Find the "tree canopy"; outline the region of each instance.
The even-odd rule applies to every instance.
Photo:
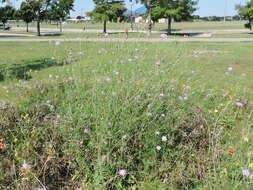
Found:
[[[245,6],[237,5],[236,4],[236,8],[238,11],[239,15],[243,17],[244,19],[248,20],[248,23],[245,24],[245,27],[250,29],[251,30],[252,30],[253,18],[253,0],[250,0]]]

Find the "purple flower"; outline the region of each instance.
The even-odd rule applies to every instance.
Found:
[[[116,92],[112,92],[112,96],[115,96],[113,97],[117,96],[117,93]]]
[[[108,78],[105,79],[107,83],[108,82],[112,82],[112,79],[108,77]]]
[[[30,165],[24,162],[22,165],[22,169],[26,170],[30,168]]]
[[[132,62],[133,60],[134,59],[130,58],[129,57],[128,62]]]
[[[57,46],[61,45],[60,44],[60,41],[56,41],[55,44]]]
[[[243,103],[239,102],[235,102],[236,106],[239,107],[243,107],[245,105]]]
[[[250,175],[250,171],[247,169],[243,169],[242,172],[243,176],[249,177]]]
[[[38,188],[38,190],[46,190],[46,188],[44,187],[40,187],[42,188]]]
[[[167,137],[166,136],[162,136],[162,142],[167,142]]]
[[[154,63],[158,66],[160,66],[161,62],[160,60],[159,60]]]
[[[228,67],[228,72],[232,72],[233,70],[233,68],[232,67]]]
[[[166,34],[162,34],[159,36],[163,39],[167,39],[168,37],[168,35]]]
[[[90,133],[90,129],[89,128],[86,128],[82,131],[86,134],[89,134]]]
[[[122,170],[118,170],[120,171],[118,172],[120,176],[124,176],[127,175],[127,170],[124,169],[120,169]]]
[[[161,150],[161,146],[157,145],[159,146],[156,146],[156,150],[159,151]]]

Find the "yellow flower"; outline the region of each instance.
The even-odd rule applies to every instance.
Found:
[[[253,163],[250,163],[249,166],[249,168],[253,169]]]
[[[245,142],[249,142],[249,138],[248,137],[244,137],[243,139]]]
[[[213,111],[216,113],[219,111],[216,109]]]

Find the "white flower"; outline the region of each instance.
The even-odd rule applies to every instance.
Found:
[[[155,131],[156,136],[157,135],[160,135],[160,131]]]
[[[167,137],[166,136],[162,136],[162,142],[167,142]]]
[[[113,97],[117,96],[117,93],[116,92],[112,92],[112,96],[115,96]]]

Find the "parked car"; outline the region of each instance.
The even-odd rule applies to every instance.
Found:
[[[7,25],[1,24],[0,25],[0,30],[10,30],[11,28],[11,26],[6,24]]]

